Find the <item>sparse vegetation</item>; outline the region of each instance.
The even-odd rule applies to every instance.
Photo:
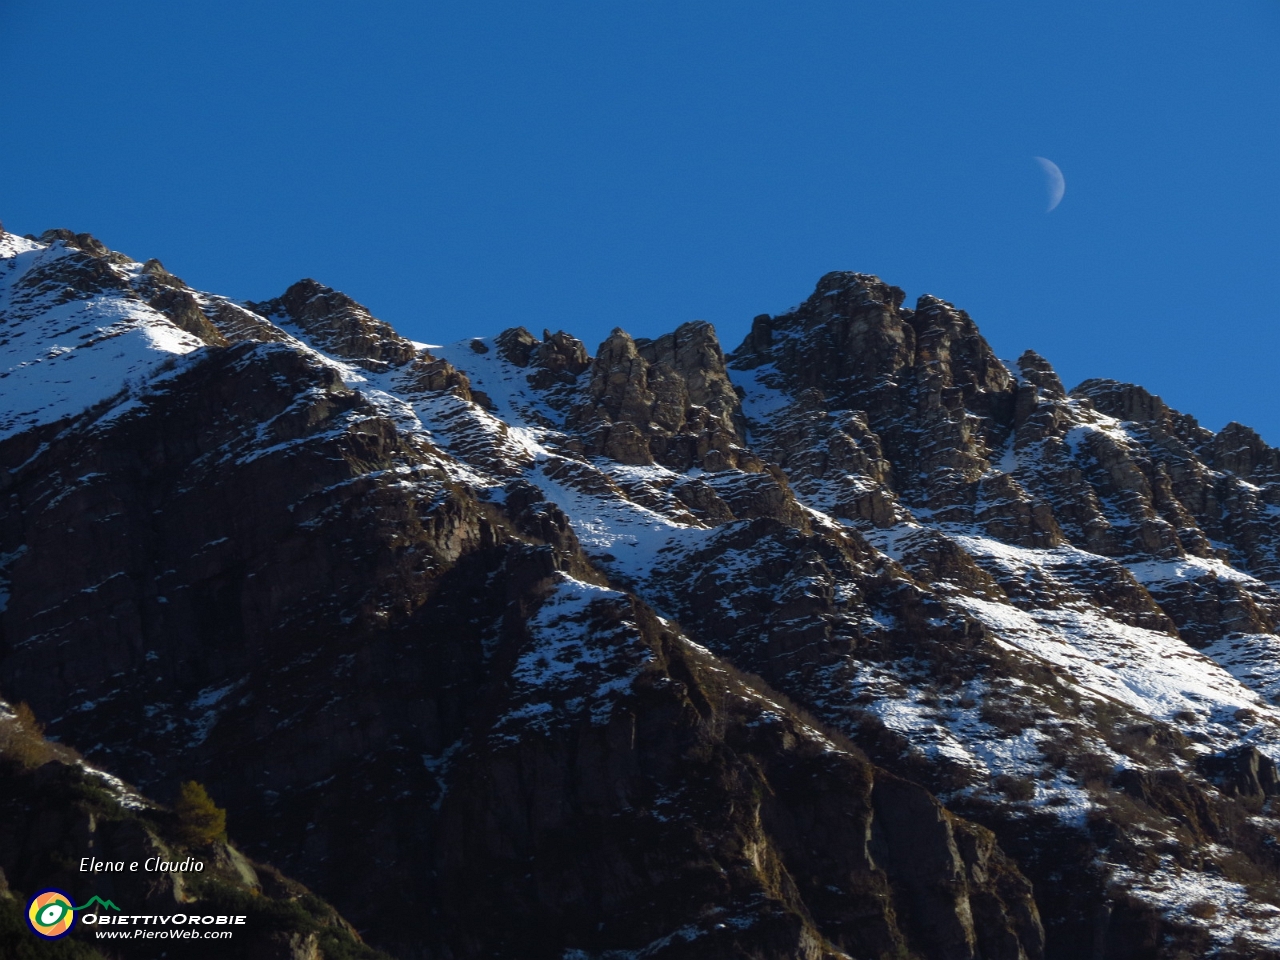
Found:
[[[1034,719],[1028,709],[1027,705],[1013,700],[999,699],[992,697],[983,703],[979,710],[979,718],[1006,736],[1017,736],[1024,730],[1034,725]]]
[[[1035,797],[1036,789],[1035,783],[1031,779],[1002,774],[994,778],[994,787],[1011,800],[1018,801],[1029,801]]]
[[[386,954],[363,943],[331,906],[304,888],[281,877],[271,868],[263,868],[261,873],[272,876],[275,883],[293,887],[292,894],[288,896],[260,896],[217,879],[195,880],[192,885],[198,892],[202,903],[219,912],[243,914],[251,918],[250,927],[287,932],[305,938],[314,936],[319,955],[327,960],[391,960]]]
[[[1082,753],[1068,760],[1068,768],[1075,778],[1084,786],[1097,789],[1104,789],[1114,771],[1114,762],[1105,756],[1093,753]]]
[[[1200,900],[1190,905],[1187,909],[1188,915],[1201,919],[1208,920],[1217,916],[1218,911],[1218,907],[1214,904],[1206,900]]]

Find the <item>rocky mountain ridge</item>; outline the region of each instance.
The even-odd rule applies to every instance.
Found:
[[[245,823],[243,842],[329,898],[376,944],[404,957],[1018,957],[1280,956],[1280,824],[1272,810],[1280,743],[1280,453],[1236,423],[1214,435],[1137,386],[1090,380],[1069,393],[1037,354],[1002,364],[964,311],[928,295],[907,310],[902,291],[866,274],[830,273],[793,313],[757,317],[745,342],[727,356],[705,322],[647,341],[616,329],[594,354],[568,334],[512,329],[437,349],[411,343],[348,297],[307,280],[268,303],[242,303],[190,289],[155,261],[139,264],[82,234],[54,230],[37,239],[0,234],[1,555],[7,602],[0,619],[0,691],[31,702],[57,734],[148,790],[198,773]]]

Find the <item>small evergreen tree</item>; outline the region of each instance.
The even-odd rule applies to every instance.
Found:
[[[199,846],[215,841],[226,841],[226,811],[216,806],[204,786],[194,781],[188,781],[181,784],[174,811],[177,816],[179,836],[183,843],[193,846]]]
[[[14,707],[14,717],[0,731],[0,753],[8,756],[25,768],[31,769],[39,766],[49,759],[51,755],[50,745],[44,738],[44,725],[38,722],[28,703],[22,702]]]
[[[18,724],[32,736],[42,737],[44,732],[44,725],[37,720],[29,704],[24,701],[15,706],[15,716]]]

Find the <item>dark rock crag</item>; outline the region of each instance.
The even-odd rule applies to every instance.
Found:
[[[714,472],[731,466],[757,473],[762,467],[758,459],[742,448],[744,425],[739,400],[728,378],[724,358],[711,325],[704,323],[689,323],[656,340],[635,340],[618,328],[599,346],[582,398],[569,419],[570,428],[584,436],[587,453],[606,456],[621,463],[639,465],[658,463],[681,472],[697,466]]]

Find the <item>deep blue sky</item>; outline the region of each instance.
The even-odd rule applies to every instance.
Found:
[[[781,311],[806,297],[821,274],[837,268],[875,272],[915,296],[928,291],[969,310],[1003,357],[1031,346],[1051,359],[1070,386],[1090,375],[1138,381],[1214,429],[1239,418],[1280,445],[1280,410],[1275,383],[1280,347],[1280,55],[1280,0],[1211,2],[776,2],[688,0],[494,2],[227,0],[217,3],[0,0],[0,219],[17,233],[62,226],[90,232],[137,259],[156,256],[191,284],[241,298],[266,299],[305,275],[349,292],[409,336],[438,343],[518,325],[567,329],[594,347],[614,325],[651,337],[693,317],[714,321],[727,348],[736,347],[754,314]],[[1049,215],[1035,154],[1053,159],[1066,175],[1066,199]]]

